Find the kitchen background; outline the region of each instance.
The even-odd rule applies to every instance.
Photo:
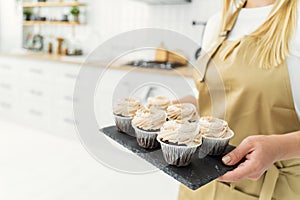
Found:
[[[192,26],[192,21],[206,21],[213,14],[220,10],[221,4],[221,0],[194,0],[190,3],[177,4],[173,5],[150,5],[138,0],[91,0],[82,2],[87,2],[86,18],[87,26],[76,27],[76,34],[81,41],[85,42],[83,47],[90,51],[100,43],[119,33],[139,28],[151,27],[156,28],[170,29],[185,35],[198,42],[201,43],[202,26]],[[7,1],[1,0],[0,11],[0,27],[2,31],[0,38],[2,51],[13,51],[20,48],[22,44],[22,17],[21,4],[13,0]],[[64,27],[62,29],[55,27],[57,36],[67,34],[71,35],[71,31]],[[66,9],[62,9],[62,12],[67,12]]]
[[[74,119],[72,103],[78,101],[73,95],[76,79],[82,63],[90,52],[103,42],[120,33],[140,28],[158,28],[169,29],[182,34],[193,40],[201,46],[202,26],[193,26],[192,21],[204,22],[221,9],[221,0],[194,0],[190,3],[177,3],[170,5],[162,5],[166,2],[184,2],[184,0],[152,0],[156,5],[146,3],[142,0],[78,0],[85,6],[80,6],[79,22],[83,25],[73,25],[51,24],[43,25],[29,24],[32,20],[24,21],[23,12],[23,2],[16,0],[0,0],[0,153],[0,199],[12,200],[81,199],[150,199],[176,200],[179,183],[161,172],[142,175],[132,175],[120,173],[103,166],[93,159],[81,145],[76,134],[76,120]],[[104,82],[105,87],[101,88],[101,96],[96,96],[101,105],[105,105],[101,112],[96,113],[97,120],[103,125],[112,124],[111,111],[111,105],[113,93],[116,86],[115,80],[121,80],[128,70],[115,67],[106,76]],[[164,79],[172,85],[176,85],[183,78],[170,71],[157,71],[137,70],[130,75],[144,79]],[[66,6],[60,7],[33,8],[34,13],[61,19],[63,14],[69,14],[71,7]],[[25,50],[27,34],[43,36],[45,44],[41,52]],[[62,38],[68,42],[68,48],[82,50],[83,55],[73,56],[57,55],[57,38]],[[190,71],[181,68],[176,74],[182,73],[189,84],[193,83]],[[131,44],[125,41],[108,50],[107,54],[113,54],[115,50],[121,49]],[[101,56],[98,63],[92,63],[87,66],[91,71],[101,68]],[[123,87],[132,88],[137,82],[124,82]],[[188,58],[193,59],[194,51],[184,52]],[[49,43],[52,43],[52,55],[48,55],[49,49]],[[157,42],[157,47],[162,43],[166,44],[164,40]],[[30,0],[25,2],[37,2]],[[65,0],[64,2],[74,2]]]

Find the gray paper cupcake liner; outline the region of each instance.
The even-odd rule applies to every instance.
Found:
[[[142,130],[139,128],[133,125],[133,129],[134,128],[137,141],[138,145],[144,148],[149,149],[154,149],[158,147],[159,145],[159,144],[156,139],[157,135],[157,133],[160,131],[155,132],[145,131],[147,130]]]
[[[131,121],[132,123],[132,118],[128,117],[125,117],[114,115],[115,122],[116,126],[119,131],[127,134],[131,136],[135,137],[135,132],[132,126]]]
[[[229,132],[230,135],[228,137],[224,138],[216,138],[208,137],[204,135],[203,136],[201,148],[199,150],[199,154],[203,155],[201,157],[204,155],[223,155],[226,148],[227,147],[230,140],[234,135],[233,131],[231,129]]]
[[[186,166],[190,164],[192,158],[196,152],[197,148],[201,145],[200,144],[196,146],[191,147],[187,146],[180,146],[169,144],[162,142],[158,137],[157,140],[161,145],[163,156],[165,160],[168,164],[180,167],[182,166]]]

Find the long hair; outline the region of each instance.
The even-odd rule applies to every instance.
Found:
[[[289,43],[295,31],[296,26],[297,14],[297,10],[298,0],[275,0],[274,6],[269,15],[266,21],[260,26],[252,33],[250,35],[246,35],[243,40],[246,44],[245,46],[248,48],[256,48],[257,50],[255,54],[252,59],[253,62],[257,63],[260,67],[265,68],[269,68],[280,65],[286,58],[289,54]],[[246,0],[224,0],[223,10],[222,15],[221,31],[225,30],[225,28],[230,21],[232,17],[236,10],[245,4]]]

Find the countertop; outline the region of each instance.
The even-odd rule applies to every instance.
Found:
[[[121,70],[130,70],[134,69],[139,72],[152,73],[160,74],[165,75],[182,76],[188,78],[193,78],[192,71],[193,70],[191,66],[186,66],[177,68],[173,70],[152,69],[148,68],[141,68],[130,66],[129,66],[118,64],[109,65],[105,62],[100,60],[101,61],[86,62],[87,56],[63,56],[51,55],[43,53],[35,53],[23,51],[19,51],[21,52],[14,52],[10,53],[4,52],[0,52],[0,56],[5,56],[23,58],[33,59],[45,61],[64,63],[69,64],[85,66],[103,67],[108,67],[112,69]]]

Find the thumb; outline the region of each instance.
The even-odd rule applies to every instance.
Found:
[[[243,142],[242,143],[229,153],[222,158],[223,163],[227,165],[234,165],[238,163],[240,161],[251,151],[251,148],[247,143]]]

